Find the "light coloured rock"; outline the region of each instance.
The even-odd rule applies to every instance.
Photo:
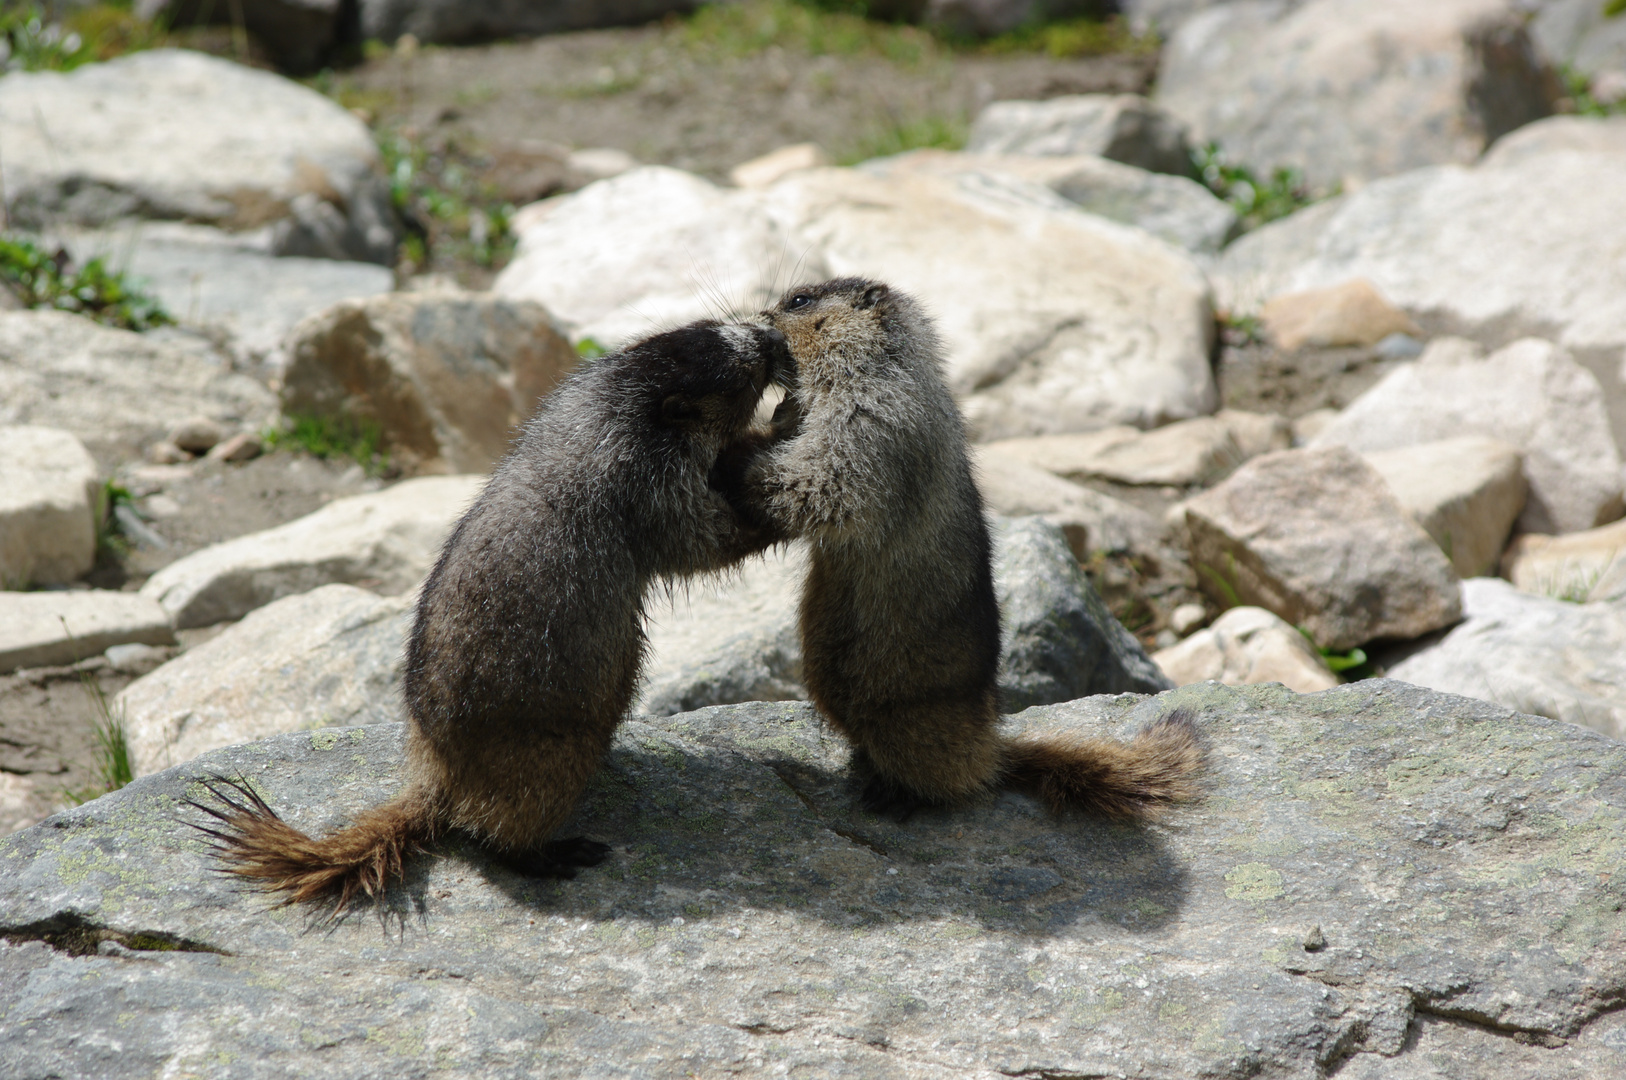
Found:
[[[1134,485],[1208,486],[1221,480],[1248,458],[1288,445],[1286,423],[1278,417],[1228,410],[1214,416],[1181,421],[1145,433],[1125,425],[1082,434],[1041,436],[994,441],[987,447],[1074,481],[1096,478]]]
[[[881,176],[909,170],[944,175],[979,174],[1009,177],[1044,186],[1090,214],[1137,227],[1184,249],[1207,255],[1217,254],[1237,231],[1239,224],[1236,212],[1202,185],[1183,176],[1171,176],[1089,155],[1045,157],[1014,154],[982,154],[926,149],[866,162],[861,169]]]
[[[511,439],[539,402],[578,361],[577,353],[541,305],[480,293],[431,292],[390,295],[338,304],[296,326],[288,341],[289,360],[279,395],[287,415],[314,415],[349,423],[378,424],[391,455],[412,471],[470,473],[488,471],[508,451]]]
[[[1355,279],[1336,286],[1273,297],[1261,308],[1259,316],[1266,330],[1277,346],[1290,351],[1306,346],[1324,347],[1374,345],[1392,334],[1403,333],[1419,338],[1423,332],[1410,318],[1387,302],[1367,280]]]
[[[147,293],[156,297],[169,315],[183,324],[223,341],[242,361],[282,366],[281,341],[300,320],[343,300],[362,299],[392,291],[395,275],[388,266],[339,259],[273,255],[270,234],[232,234],[216,228],[172,222],[127,222],[101,230],[52,231],[51,239],[62,244],[79,262],[100,257],[110,269],[123,271]]]
[[[13,227],[94,226],[129,217],[184,220],[238,231],[271,228],[274,253],[393,263],[397,234],[388,189],[370,132],[354,115],[323,95],[279,76],[195,52],[159,49],[83,66],[67,74],[46,71],[13,74],[0,81],[0,138],[6,207]]]
[[[45,425],[69,430],[95,452],[114,459],[128,456],[135,447],[145,447],[186,417],[202,414],[231,427],[259,426],[275,411],[275,398],[262,384],[232,371],[220,356],[200,343],[103,327],[85,318],[63,312],[27,311],[0,314],[0,423]]]
[[[1132,94],[1091,94],[1058,97],[1043,101],[998,101],[986,106],[971,125],[966,150],[979,154],[1015,154],[1041,156],[1093,155],[1151,171],[1189,177],[1194,171],[1184,123],[1143,96]]]
[[[225,438],[225,432],[220,424],[206,417],[190,417],[171,429],[165,440],[190,454],[204,454]]]
[[[612,844],[607,863],[566,882],[522,878],[473,846],[455,840],[411,858],[406,886],[333,926],[312,927],[317,911],[269,912],[266,898],[224,876],[190,825],[210,820],[183,803],[207,774],[242,775],[295,828],[324,834],[391,797],[403,779],[399,725],[294,733],[216,752],[0,841],[0,1009],[30,1035],[5,1042],[8,1073],[136,1080],[173,1061],[176,1072],[478,1080],[537,1075],[729,1075],[991,1080],[1005,1075],[1314,1078],[1332,1059],[1361,1080],[1490,1077],[1592,1080],[1620,1075],[1626,1062],[1618,872],[1626,749],[1592,730],[1389,681],[1370,680],[1305,698],[1274,687],[1191,686],[1159,697],[1097,697],[1029,711],[1012,728],[1120,739],[1177,707],[1190,712],[1210,750],[1201,801],[1171,808],[1156,828],[1048,815],[1021,793],[899,823],[855,810],[845,747],[805,703],[754,703],[626,724],[568,829]],[[91,955],[65,955],[71,943],[106,938]]]
[[[121,673],[139,676],[147,674],[169,660],[174,650],[141,643],[126,643],[110,646],[103,654],[112,669]]]
[[[1522,711],[1587,726],[1618,739],[1626,739],[1626,607],[1619,602],[1573,603],[1527,593],[1498,578],[1474,578],[1463,583],[1465,621],[1437,644],[1407,658],[1388,672],[1393,679],[1507,705]]]
[[[207,456],[211,459],[234,463],[250,460],[259,456],[263,451],[263,445],[258,437],[244,431],[218,444],[210,449]]]
[[[1613,520],[1621,514],[1621,466],[1596,378],[1560,347],[1533,338],[1519,341],[1488,356],[1468,341],[1438,338],[1418,361],[1396,368],[1345,409],[1314,438],[1312,446],[1344,445],[1361,452],[1397,449],[1469,434],[1502,440],[1520,450],[1530,491],[1518,524],[1520,531],[1555,533],[1576,531]]]
[[[485,484],[482,476],[457,475],[406,480],[380,492],[338,499],[317,511],[282,526],[212,545],[165,566],[142,586],[141,593],[163,605],[181,630],[238,618],[272,601],[332,583],[364,584],[378,593],[395,594],[415,588],[430,568],[448,532]]]
[[[774,267],[792,265],[802,254],[762,210],[758,193],[720,188],[697,176],[664,167],[638,168],[542,204],[547,210],[527,216],[514,258],[492,286],[499,297],[539,302],[551,312],[574,341],[589,337],[606,347],[616,347],[655,330],[722,313],[731,305],[750,312],[766,305],[786,283],[774,280]],[[808,280],[823,276],[816,250],[808,254],[799,271]]]
[[[705,706],[752,700],[806,700],[796,610],[807,565],[806,550],[799,544],[760,560],[750,560],[726,578],[696,582],[650,605],[650,652],[645,689],[634,711],[665,715]],[[995,580],[1004,625],[999,686],[1003,708],[1010,710],[1098,693],[1155,692],[1168,687],[1135,638],[1116,621],[1085,578],[1061,530],[1038,518],[995,521]]]
[[[100,482],[96,463],[80,441],[67,431],[44,426],[0,426],[0,589],[19,589],[28,586],[72,582],[87,573],[94,565]]]
[[[1154,652],[1152,659],[1177,686],[1212,680],[1233,686],[1278,682],[1299,693],[1311,693],[1336,687],[1340,682],[1302,633],[1266,609],[1255,607],[1236,607],[1224,613],[1214,623],[1173,646]]]
[[[1551,113],[1560,91],[1556,78],[1531,47],[1522,16],[1503,0],[1311,0],[1288,9],[1272,0],[1243,0],[1210,8],[1183,21],[1163,48],[1156,101],[1191,125],[1194,142],[1218,141],[1230,156],[1263,171],[1280,166],[1298,167],[1317,186],[1368,179],[1442,163],[1472,161],[1501,134]]]
[[[1185,603],[1179,605],[1170,613],[1169,627],[1177,636],[1184,636],[1200,628],[1207,619],[1207,610],[1201,603]]]
[[[1380,637],[1409,639],[1453,623],[1461,614],[1458,577],[1436,543],[1403,510],[1378,473],[1348,449],[1335,445],[1322,448],[1280,451],[1253,459],[1220,485],[1185,502],[1192,565],[1204,590],[1224,604],[1259,606],[1308,631],[1318,646],[1343,651]]]
[[[315,728],[400,719],[400,677],[413,608],[409,597],[386,598],[350,585],[334,584],[269,603],[230,628],[129,685],[114,699],[113,708],[122,712],[135,774],[144,775],[187,761],[210,750],[281,733]]]
[[[1308,445],[1338,417],[1340,410],[1328,407],[1313,410],[1295,419],[1292,422],[1292,446],[1301,447]]]
[[[1486,153],[1479,164],[1479,168],[1493,168],[1519,164],[1531,159],[1558,152],[1571,152],[1621,155],[1626,154],[1626,116],[1617,115],[1605,117],[1565,115],[1546,118],[1515,130],[1497,141]]]
[[[77,590],[73,591],[0,592],[0,673],[20,668],[72,664],[122,644],[171,645],[175,640],[169,616],[157,603],[138,594],[107,590]]]
[[[1272,413],[1255,413],[1242,410],[1220,409],[1214,417],[1224,423],[1246,460],[1270,451],[1291,448],[1294,426],[1282,416]]]
[[[1573,350],[1599,350],[1626,359],[1626,263],[1617,256],[1626,241],[1626,215],[1621,214],[1617,190],[1622,168],[1619,154],[1553,151],[1494,167],[1441,166],[1376,181],[1353,193],[1256,230],[1228,247],[1212,271],[1222,308],[1250,312],[1271,295],[1330,286],[1356,277],[1367,279],[1391,302],[1418,320],[1495,343],[1526,335],[1554,338]]]
[[[573,151],[567,155],[566,162],[571,170],[593,180],[607,179],[638,168],[641,164],[635,157],[621,149],[609,147],[594,147]]]
[[[1567,64],[1585,73],[1626,71],[1626,18],[1605,16],[1606,5],[1588,0],[1538,0],[1538,11],[1531,25],[1531,35],[1537,45],[1554,64]]]
[[[985,504],[994,513],[1011,517],[1038,515],[1063,530],[1076,557],[1082,562],[1095,551],[1147,553],[1159,546],[1163,529],[1155,518],[1137,507],[1059,477],[1046,470],[986,445],[972,448],[974,466]]]
[[[1451,561],[1459,577],[1466,578],[1494,573],[1512,525],[1523,510],[1528,487],[1518,449],[1501,441],[1480,436],[1464,437],[1363,454],[1364,459],[1381,475],[1405,511],[1427,531]]]
[[[1601,527],[1560,536],[1527,533],[1515,538],[1505,552],[1501,565],[1503,575],[1524,592],[1563,600],[1591,602],[1611,601],[1626,602],[1626,520]]]
[[[824,167],[832,164],[827,154],[816,143],[800,143],[783,147],[736,166],[729,174],[729,179],[735,186],[743,188],[765,188],[792,172],[803,169]]]
[[[946,347],[946,374],[963,399],[968,421],[982,439],[1085,430],[1122,423],[1148,427],[1213,411],[1215,392],[1208,356],[1214,324],[1204,276],[1186,254],[1143,233],[1081,212],[1044,187],[996,177],[903,175],[885,178],[851,170],[828,169],[796,172],[763,194],[770,211],[796,239],[797,249],[820,254],[829,273],[871,275],[920,296],[935,316]]]

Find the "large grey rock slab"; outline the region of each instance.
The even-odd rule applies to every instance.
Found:
[[[163,567],[143,584],[141,593],[161,604],[182,630],[234,619],[273,601],[329,584],[361,584],[383,594],[397,594],[414,588],[428,572],[450,530],[484,485],[485,477],[462,475],[412,478],[379,492],[337,499],[321,509],[281,526],[211,545]]]
[[[1345,445],[1362,452],[1395,450],[1470,435],[1503,441],[1520,451],[1529,491],[1518,519],[1519,530],[1546,533],[1573,532],[1613,520],[1621,515],[1621,464],[1597,379],[1562,348],[1538,339],[1521,340],[1488,356],[1480,348],[1460,339],[1436,339],[1416,362],[1395,368],[1324,427],[1311,441],[1314,446]]]
[[[1001,440],[987,444],[992,450],[1025,460],[1063,477],[1076,480],[1099,478],[1129,485],[1191,486],[1216,484],[1252,455],[1244,451],[1224,415],[1179,421],[1145,433],[1124,425],[1076,435],[1053,435]],[[1272,447],[1255,448],[1255,454]]]
[[[95,558],[100,479],[95,461],[77,438],[62,429],[28,425],[0,425],[0,589],[20,589],[32,584],[59,584],[74,581],[92,568]]]
[[[645,671],[646,685],[635,711],[667,715],[709,705],[755,700],[805,700],[796,609],[807,564],[806,548],[796,545],[748,563],[727,577],[675,587],[669,599],[649,605],[650,658]],[[1112,616],[1083,573],[1062,529],[1038,518],[995,521],[995,582],[1002,613],[1001,701],[1005,708],[1014,709],[1097,693],[1156,692],[1170,685],[1148,658],[1137,640]]]
[[[1531,46],[1522,16],[1505,0],[1313,0],[1289,7],[1275,0],[1243,0],[1210,8],[1181,22],[1162,53],[1156,101],[1191,125],[1195,142],[1218,141],[1230,157],[1264,170],[1286,165],[1301,169],[1315,186],[1365,180],[1447,162],[1471,162],[1501,134],[1551,113],[1561,91],[1556,77]]]
[[[1498,703],[1528,712],[1590,727],[1617,739],[1626,739],[1626,605],[1619,601],[1578,603],[1526,593],[1500,578],[1474,578],[1463,583],[1465,621],[1438,643],[1407,658],[1388,672],[1395,679]]]
[[[232,370],[224,358],[201,343],[107,328],[65,311],[0,312],[0,423],[42,425],[69,430],[95,452],[116,459],[129,456],[132,447],[142,447],[191,417],[204,416],[231,427],[264,423],[275,413],[275,396],[260,383]]]
[[[1608,71],[1626,72],[1626,20],[1618,16],[1611,18],[1604,14],[1606,5],[1585,0],[1541,0],[1529,31],[1537,46],[1554,64],[1568,64],[1585,73],[1598,73]]]
[[[880,177],[853,170],[827,169],[794,173],[761,195],[774,216],[833,273],[871,275],[918,295],[931,306],[946,345],[946,375],[963,400],[968,422],[981,439],[1084,430],[1120,423],[1148,427],[1213,411],[1216,396],[1208,356],[1213,324],[1206,279],[1188,254],[1141,231],[1084,213],[1042,185],[980,175]]]
[[[1143,96],[1134,94],[1088,94],[1058,97],[1042,101],[997,101],[986,106],[971,125],[965,149],[974,154],[1056,156],[1093,155],[1154,172],[1190,177],[1194,169],[1185,123]]]
[[[1310,634],[1318,646],[1343,651],[1381,637],[1409,639],[1454,623],[1461,615],[1460,585],[1452,566],[1430,536],[1406,514],[1378,473],[1347,448],[1337,446],[1280,451],[1256,457],[1222,484],[1183,503],[1190,540],[1191,561],[1203,588],[1223,604],[1263,607]]]
[[[984,444],[971,449],[980,491],[988,508],[995,513],[1011,517],[1036,515],[1060,528],[1080,562],[1096,551],[1148,553],[1160,546],[1164,529],[1157,519],[1139,507],[1062,478],[1049,471]]]
[[[1460,578],[1487,575],[1495,570],[1513,524],[1523,510],[1528,486],[1521,469],[1521,456],[1515,448],[1498,440],[1473,435],[1362,455],[1377,470],[1405,510],[1442,547]]]
[[[1331,1061],[1360,1076],[1530,1076],[1568,1080],[1622,1073],[1626,956],[1619,876],[1626,803],[1626,748],[1584,728],[1392,682],[1367,682],[1303,697],[1275,687],[1193,686],[1153,698],[1100,697],[1027,711],[1012,726],[1122,736],[1178,707],[1192,710],[1211,750],[1204,799],[1146,827],[1050,816],[1020,794],[896,823],[855,809],[843,745],[804,704],[748,704],[626,724],[568,829],[611,842],[610,861],[567,882],[521,878],[454,840],[411,862],[407,882],[390,893],[384,926],[366,910],[332,928],[242,890],[215,872],[181,799],[202,775],[244,775],[296,827],[325,831],[387,798],[401,782],[396,725],[299,732],[217,752],[0,840],[0,1005],[15,1036],[0,1043],[8,1075],[150,1076],[166,1068],[232,1078],[269,1076],[770,1075],[933,1078],[1039,1075],[1320,1079]]]
[[[533,413],[539,400],[578,362],[578,355],[541,304],[449,290],[399,294],[337,304],[299,324],[288,341],[289,360],[279,393],[284,412],[378,426],[393,458],[409,471],[468,473],[488,472],[507,451],[521,424]]]
[[[405,597],[383,598],[355,586],[335,584],[278,600],[249,614],[240,622],[131,683],[115,697],[113,708],[122,716],[136,775],[144,775],[190,760],[208,751],[273,735],[314,728],[400,720],[400,689],[405,645],[412,618],[412,601]]]
[[[156,297],[175,320],[227,343],[235,356],[249,363],[281,368],[283,339],[300,320],[343,300],[358,300],[389,292],[395,287],[392,269],[374,263],[294,256],[277,257],[271,252],[271,233],[235,234],[212,228],[172,222],[126,222],[107,229],[55,234],[79,262],[99,256],[110,269],[124,271],[140,289]]]
[[[1544,596],[1575,601],[1626,600],[1626,519],[1594,529],[1558,536],[1529,533],[1520,535],[1508,547],[1501,561],[1502,575],[1524,591]]]
[[[1376,181],[1351,194],[1258,229],[1229,246],[1212,270],[1219,303],[1228,310],[1249,312],[1274,295],[1336,285],[1354,278],[1368,279],[1387,299],[1430,328],[1467,334],[1496,344],[1529,335],[1553,338],[1573,350],[1597,350],[1626,360],[1626,266],[1617,254],[1626,239],[1626,215],[1620,214],[1617,188],[1622,166],[1617,152],[1554,151],[1480,167],[1438,166]]]
[[[169,645],[176,641],[168,615],[157,603],[138,594],[100,589],[66,591],[0,592],[0,673],[21,668],[72,664],[122,644]]]
[[[393,263],[398,232],[377,150],[365,125],[345,109],[314,90],[269,73],[194,52],[164,49],[131,54],[64,74],[46,71],[12,74],[0,81],[0,141],[6,148],[1,166],[8,216],[14,227],[94,226],[129,217],[183,220],[240,231],[272,227],[275,253]]]
[[[1154,172],[1091,155],[1047,156],[962,152],[926,149],[866,162],[862,170],[880,175],[903,171],[919,171],[942,175],[981,174],[1010,177],[1042,185],[1090,214],[1143,229],[1163,240],[1202,255],[1216,255],[1239,229],[1236,211],[1202,185],[1183,176]]]
[[[1230,609],[1209,625],[1172,646],[1158,650],[1151,658],[1176,686],[1213,680],[1229,685],[1279,683],[1299,693],[1311,693],[1339,686],[1339,680],[1308,640],[1297,629],[1264,608],[1243,606]]]
[[[700,177],[670,168],[651,166],[632,170],[539,205],[526,213],[514,257],[492,286],[501,297],[539,302],[553,314],[572,339],[590,338],[610,349],[664,327],[724,314],[730,306],[749,312],[763,308],[788,281],[778,280],[773,268],[795,264],[803,254],[761,208],[759,194],[721,188]],[[799,270],[810,281],[823,275],[817,252],[808,252]]]
[[[520,3],[513,0],[358,0],[362,38],[391,42],[408,33],[421,42],[451,43],[549,34],[600,27],[635,24],[657,20],[670,13],[692,11],[701,0],[546,0]]]

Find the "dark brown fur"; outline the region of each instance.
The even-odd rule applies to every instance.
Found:
[[[1001,621],[992,576],[992,546],[958,408],[941,374],[941,350],[935,330],[914,300],[876,281],[844,279],[793,290],[761,318],[786,336],[796,368],[779,440],[757,454],[727,485],[746,513],[781,536],[805,536],[811,558],[800,609],[804,680],[813,700],[827,720],[853,743],[855,767],[866,776],[865,805],[904,812],[917,803],[955,803],[1010,782],[1032,788],[1053,807],[1073,806],[1115,816],[1146,815],[1191,794],[1201,755],[1192,719],[1177,711],[1125,743],[1068,736],[1008,739],[1000,733],[997,697]]]
[[[519,442],[454,530],[422,590],[406,658],[407,786],[397,798],[330,836],[314,839],[287,825],[243,784],[230,782],[236,796],[214,784],[219,806],[197,804],[226,825],[209,831],[230,871],[283,893],[287,903],[330,897],[341,911],[359,894],[377,896],[410,853],[449,829],[463,831],[522,873],[565,876],[602,860],[608,847],[585,839],[550,841],[595,773],[634,694],[644,654],[643,597],[654,580],[718,570],[767,545],[772,536],[747,527],[708,480],[724,446],[741,435],[785,345],[773,330],[702,323],[656,336],[577,371],[541,407]]]

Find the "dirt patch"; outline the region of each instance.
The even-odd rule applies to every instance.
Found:
[[[106,669],[84,672],[68,666],[34,669],[0,677],[0,835],[21,828],[72,804],[74,796],[95,795],[98,781],[95,727],[99,714],[94,696],[83,680],[93,679],[109,699],[132,681],[135,676]]]

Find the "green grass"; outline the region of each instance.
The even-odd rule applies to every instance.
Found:
[[[93,672],[81,671],[80,678],[82,687],[91,701],[94,712],[92,722],[95,745],[93,749],[96,781],[79,791],[64,791],[65,797],[77,805],[119,789],[131,782],[134,778],[123,708],[110,702]],[[77,639],[64,620],[63,627],[69,638],[77,643]]]
[[[466,259],[486,268],[500,267],[512,253],[516,241],[509,224],[514,207],[502,201],[492,187],[478,179],[477,171],[455,143],[435,150],[397,130],[379,132],[378,143],[390,184],[391,200],[413,230],[403,245],[401,258],[422,269],[437,255],[453,259]]]
[[[75,271],[64,252],[48,253],[30,240],[21,237],[0,235],[0,285],[10,288],[25,307],[68,311],[83,315],[110,326],[140,331],[173,321],[156,299],[130,287],[123,273],[108,272],[101,259],[92,259]]]
[[[1080,18],[1024,27],[980,43],[962,43],[961,48],[989,54],[1005,54],[1023,52],[1038,52],[1057,58],[1109,55],[1127,55],[1144,56],[1156,53],[1161,46],[1156,34],[1135,34],[1125,19],[1113,17],[1105,19]]]
[[[104,482],[97,509],[97,530],[96,545],[98,558],[117,562],[127,556],[131,549],[130,540],[124,534],[114,510],[120,505],[133,506],[133,497],[130,491],[112,478]]]
[[[908,119],[891,118],[883,125],[856,141],[844,152],[836,156],[841,165],[853,165],[873,158],[893,155],[917,149],[930,148],[956,150],[964,146],[970,128],[967,119],[962,114],[954,116],[930,115]]]
[[[383,445],[382,429],[376,422],[350,420],[324,416],[302,415],[283,418],[282,425],[269,428],[262,432],[262,440],[268,449],[285,448],[301,451],[322,459],[348,458],[358,463],[371,475],[380,475],[389,468],[389,456]]]
[[[904,66],[916,66],[941,54],[942,46],[930,33],[917,28],[873,21],[853,12],[856,5],[821,5],[790,0],[744,0],[740,3],[705,4],[682,24],[681,42],[692,51],[715,56],[740,57],[755,55],[771,47],[812,55],[874,55]],[[829,10],[841,6],[849,10]]]
[[[1241,219],[1245,231],[1287,216],[1314,203],[1338,193],[1337,187],[1321,193],[1312,192],[1299,169],[1283,167],[1274,168],[1268,179],[1261,179],[1247,166],[1231,162],[1216,143],[1211,142],[1193,153],[1193,162],[1200,179],[1214,195],[1230,204]]]
[[[1564,65],[1560,72],[1568,100],[1576,114],[1600,118],[1618,115],[1626,115],[1626,99],[1613,102],[1601,102],[1593,96],[1590,89],[1590,79],[1585,73],[1569,65]],[[1625,5],[1626,0],[1619,0]]]
[[[595,339],[589,336],[583,338],[574,345],[578,355],[583,362],[594,360],[609,354],[610,350]]]
[[[9,57],[0,70],[37,71],[41,70],[68,71],[87,63],[106,60],[132,52],[158,47],[169,43],[169,35],[161,22],[140,19],[127,2],[90,5],[57,18],[49,17],[40,3],[7,4],[0,11],[0,34],[9,46]]]

